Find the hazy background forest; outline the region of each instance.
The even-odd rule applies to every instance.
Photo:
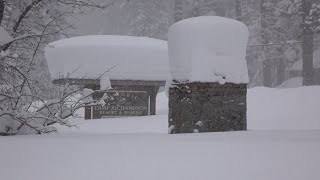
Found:
[[[250,35],[249,43],[247,51],[247,58],[249,70],[250,82],[250,87],[260,86],[279,87],[284,82],[290,79],[297,83],[302,84],[302,45],[301,28],[302,16],[295,12],[295,1],[291,0],[195,0],[179,0],[175,1],[171,0],[116,0],[112,7],[103,11],[98,9],[86,13],[69,20],[75,27],[68,36],[72,36],[94,34],[114,34],[123,35],[146,36],[166,40],[168,29],[175,21],[185,18],[204,15],[214,15],[227,17],[239,20],[243,22],[249,27]],[[313,46],[313,66],[315,70],[315,83],[320,83],[319,77],[320,59],[320,47],[319,36],[315,34]]]
[[[37,40],[32,41],[31,46],[29,41],[13,44],[13,49],[21,48],[25,49],[27,45],[31,51],[35,50],[32,62],[36,64],[35,69],[29,72],[37,79],[46,86],[50,86],[51,80],[46,61],[43,54],[43,47],[50,42],[60,39],[77,36],[102,34],[107,35],[124,35],[143,36],[166,40],[169,27],[175,22],[182,19],[195,16],[210,15],[222,16],[240,20],[248,26],[250,33],[250,37],[247,52],[250,82],[249,87],[261,86],[274,87],[290,86],[290,83],[302,85],[303,67],[304,62],[308,62],[304,72],[315,78],[307,85],[320,84],[320,36],[313,32],[306,41],[308,42],[305,54],[309,54],[308,61],[303,61],[303,16],[296,4],[302,0],[162,0],[103,0],[73,1],[73,0],[42,2],[42,0],[32,1],[13,1],[0,0],[0,3],[5,2],[1,26],[15,37],[28,33],[35,34],[43,32],[48,33],[36,44]],[[32,2],[41,6],[30,8],[31,12],[27,14],[15,30],[10,31],[23,11],[28,6],[28,2]],[[31,52],[27,55],[27,51],[19,51],[19,57],[28,58]],[[47,27],[46,23],[49,19],[53,22]],[[107,4],[105,8],[97,6]],[[69,7],[74,2],[76,6]],[[320,3],[315,0],[309,2]]]

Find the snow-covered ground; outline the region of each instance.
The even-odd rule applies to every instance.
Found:
[[[155,116],[84,121],[79,119],[74,121],[79,124],[78,128],[67,129],[61,127],[58,134],[6,137],[0,137],[0,179],[7,180],[101,180],[153,180],[176,179],[193,180],[197,179],[208,180],[216,179],[223,180],[230,179],[245,180],[316,180],[320,178],[320,110],[320,86],[283,89],[255,88],[248,91],[248,125],[249,131],[237,132],[167,135],[167,99],[163,92],[158,95],[157,109],[158,115]]]

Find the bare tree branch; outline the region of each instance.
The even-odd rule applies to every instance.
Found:
[[[13,27],[13,32],[17,32],[17,30],[22,21],[34,6],[35,6],[42,2],[44,0],[35,0],[37,1],[33,1],[30,5],[26,7],[19,17],[17,21]]]
[[[26,130],[30,129],[37,133],[48,133],[56,131],[51,125],[57,123],[66,126],[71,126],[67,120],[70,116],[75,116],[77,109],[85,107],[86,103],[98,103],[90,97],[92,92],[83,93],[84,86],[75,86],[67,84],[47,96],[40,95],[42,90],[38,80],[34,79],[31,71],[36,68],[36,61],[38,57],[42,53],[41,48],[47,43],[55,39],[54,34],[63,34],[65,29],[71,27],[66,23],[66,17],[72,16],[76,9],[81,10],[86,7],[103,8],[111,6],[113,1],[103,5],[94,3],[90,0],[54,0],[50,1],[42,0],[31,0],[32,4],[25,4],[25,1],[21,1],[21,5],[17,2],[9,2],[4,0],[0,0],[4,5],[9,6],[8,9],[17,6],[22,9],[16,20],[6,19],[6,23],[11,24],[7,28],[12,29],[11,34],[15,39],[0,47],[0,50],[6,50],[10,48],[10,51],[3,51],[0,58],[0,66],[1,70],[0,83],[0,120],[8,124],[4,127],[0,127],[0,135],[14,135]],[[55,14],[36,14],[39,13],[47,13],[46,8],[51,7],[53,2]],[[101,78],[104,74],[110,71],[109,68],[96,79]],[[63,6],[63,10],[58,8]],[[7,10],[6,6],[3,10]]]
[[[59,2],[64,4],[77,6],[84,7],[92,7],[97,8],[104,9],[108,7],[113,5],[115,0],[112,0],[112,1],[108,3],[103,5],[91,2],[90,0],[84,0],[86,1],[80,0],[69,0],[71,1],[63,0],[56,0]]]

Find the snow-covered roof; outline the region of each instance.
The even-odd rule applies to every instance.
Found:
[[[45,55],[48,62],[49,69],[54,79],[61,77],[66,77],[69,73],[69,77],[76,78],[97,78],[100,74],[104,73],[107,69],[112,68],[107,74],[110,79],[115,80],[140,80],[163,81],[168,79],[169,73],[169,67],[167,45],[167,41],[143,37],[123,36],[101,35],[92,35],[88,36],[82,36],[65,39],[50,43],[45,49]]]
[[[202,16],[179,21],[170,27],[168,40],[170,63],[170,69],[173,79],[180,81],[194,81],[217,82],[222,83],[226,82],[241,83],[249,83],[246,59],[246,48],[248,40],[248,29],[245,24],[235,20],[227,18],[214,16]]]

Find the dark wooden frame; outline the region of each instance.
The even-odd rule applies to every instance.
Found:
[[[154,81],[132,80],[110,80],[112,86],[112,90],[127,91],[145,91],[147,92],[149,97],[150,97],[150,115],[155,115],[156,113],[156,97],[159,90],[160,86],[165,86],[165,81]],[[53,83],[62,85],[67,83],[71,85],[83,85],[87,88],[89,88],[95,90],[99,90],[100,88],[100,80],[98,79],[70,78],[60,78],[62,79],[57,79],[53,80]],[[85,109],[85,119],[91,119],[91,106],[87,106]]]

